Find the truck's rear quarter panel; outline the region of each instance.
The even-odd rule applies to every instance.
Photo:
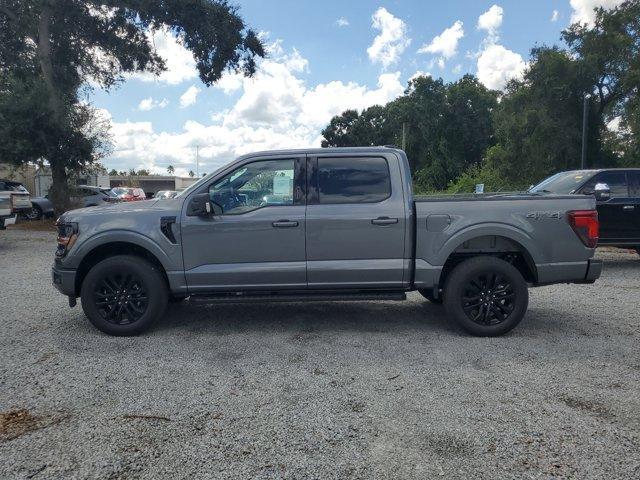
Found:
[[[416,262],[415,285],[419,288],[429,288],[438,284],[442,268],[447,260],[456,250],[465,252],[465,245],[480,237],[503,237],[519,245],[534,267],[535,284],[578,281],[585,277],[594,250],[586,247],[572,229],[567,218],[567,211],[595,209],[595,199],[590,197],[570,196],[533,196],[527,195],[487,196],[475,198],[419,197],[415,198],[416,218]]]

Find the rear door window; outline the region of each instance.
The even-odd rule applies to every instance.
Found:
[[[373,203],[383,201],[391,195],[391,186],[389,168],[385,159],[378,157],[360,157],[342,158],[318,158],[318,182],[319,204],[365,203]]]

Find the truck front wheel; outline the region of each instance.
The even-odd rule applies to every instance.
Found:
[[[82,307],[85,314],[94,326],[105,333],[116,336],[127,336],[136,335],[151,327],[154,322],[162,316],[167,306],[168,294],[166,283],[158,267],[139,257],[128,255],[117,255],[101,261],[90,270],[82,283],[81,294]]]
[[[499,258],[488,256],[478,256],[460,263],[452,270],[445,283],[444,294],[444,304],[449,316],[470,334],[478,336],[496,336],[504,334],[518,325],[524,316],[528,305],[528,290],[526,282],[521,274],[514,266]]]

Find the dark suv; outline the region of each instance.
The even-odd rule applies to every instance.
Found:
[[[635,248],[640,255],[640,168],[620,169],[578,170],[557,173],[531,188],[530,192],[561,194],[572,194],[595,195],[600,224],[600,236],[598,244],[627,248]]]

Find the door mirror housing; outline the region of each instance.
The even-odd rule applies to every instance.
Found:
[[[192,196],[187,209],[187,216],[199,216],[222,215],[223,211],[222,207],[215,202],[211,201],[208,193],[203,193]]]
[[[594,188],[594,194],[597,201],[605,201],[609,200],[611,196],[610,187],[605,183],[597,183]]]

